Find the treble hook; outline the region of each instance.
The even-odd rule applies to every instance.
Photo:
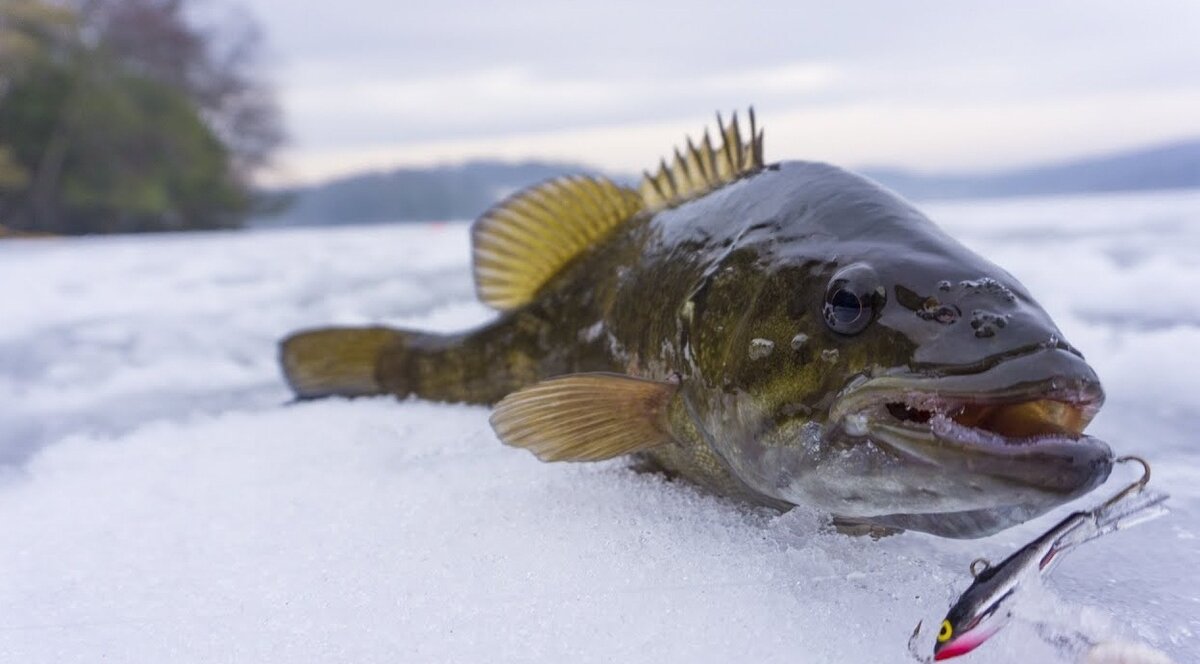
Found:
[[[1128,461],[1133,461],[1139,463],[1143,469],[1143,474],[1141,478],[1118,493],[1102,504],[1102,509],[1108,509],[1131,494],[1142,490],[1147,485],[1151,478],[1151,468],[1148,462],[1139,456],[1129,455],[1116,458],[1115,463],[1122,463]]]

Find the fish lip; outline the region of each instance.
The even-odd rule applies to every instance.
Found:
[[[1084,434],[1073,435],[1055,434],[1016,439],[941,420],[926,428],[877,422],[871,426],[870,439],[915,463],[939,468],[941,472],[953,475],[985,476],[1012,487],[1024,487],[1022,503],[1030,505],[1043,504],[1052,495],[1057,503],[1083,495],[1103,483],[1107,478],[1114,462],[1113,451],[1103,440]]]
[[[1003,461],[1007,465],[1024,464],[1036,457],[1082,461],[1107,459],[1111,464],[1112,452],[1104,442],[1086,434],[1065,431],[1014,437],[958,423],[947,414],[965,406],[1016,404],[1037,400],[1060,401],[1077,408],[1086,424],[1104,403],[1104,393],[1093,371],[1077,356],[1058,349],[1039,349],[974,374],[915,375],[901,371],[855,382],[842,392],[830,413],[830,423],[848,434],[866,437],[886,445],[901,455],[936,465],[965,465],[972,468],[983,457]],[[887,413],[887,405],[897,403],[932,413],[927,422],[903,421]]]
[[[913,374],[901,369],[870,378],[860,377],[840,393],[830,412],[830,423],[845,426],[849,418],[860,415],[870,415],[890,403],[902,403],[906,406],[945,414],[963,405],[1015,404],[1038,399],[1060,401],[1079,409],[1087,422],[1098,412],[1106,397],[1098,379],[1089,367],[1077,356],[1058,349],[1042,349],[1006,361],[984,371],[971,374]]]

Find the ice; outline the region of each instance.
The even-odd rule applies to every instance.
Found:
[[[911,533],[876,541],[825,533],[820,515],[801,509],[782,515],[710,496],[684,483],[631,471],[624,462],[548,465],[495,441],[484,408],[385,398],[292,403],[276,367],[277,338],[308,325],[378,323],[450,330],[477,324],[492,315],[473,298],[465,223],[0,243],[0,595],[0,661],[245,661],[902,662],[916,621],[937,621],[970,580],[966,565],[978,555],[998,559],[1060,518],[1063,511],[985,540],[958,543]],[[1087,635],[1155,647],[1186,663],[1200,648],[1200,452],[1195,443],[1200,410],[1200,192],[938,203],[921,206],[955,235],[1019,277],[1053,314],[1069,340],[1083,350],[1104,380],[1110,399],[1091,429],[1122,453],[1141,453],[1154,463],[1153,488],[1171,493],[1170,515],[1082,547],[1055,570],[1043,616]],[[1016,623],[969,656],[969,662],[1062,662],[1029,621]],[[1120,467],[1106,495],[1137,474]]]

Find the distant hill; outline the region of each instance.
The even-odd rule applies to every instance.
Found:
[[[427,168],[404,168],[385,172],[356,175],[315,186],[272,193],[280,212],[257,220],[260,225],[334,225],[410,221],[425,221],[474,218],[502,197],[515,190],[559,175],[597,173],[596,169],[575,164],[531,161],[519,163],[492,161],[474,161],[462,165]]]
[[[527,162],[475,161],[461,165],[426,168],[410,168],[352,176],[320,185],[270,193],[267,207],[280,211],[255,221],[260,225],[331,225],[475,218],[501,197],[517,189],[563,174],[596,173],[596,169],[576,164],[532,161]],[[1016,196],[1200,187],[1200,138],[1166,145],[1105,156],[982,174],[926,174],[894,168],[863,168],[855,170],[913,199]],[[636,182],[636,177],[616,175],[618,181]]]
[[[924,174],[900,169],[884,168],[862,168],[859,172],[910,198],[956,198],[1022,196],[1200,187],[1200,138],[1170,144],[1104,156],[982,174]]]

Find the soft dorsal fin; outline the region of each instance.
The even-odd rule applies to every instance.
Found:
[[[668,420],[668,405],[678,388],[678,384],[643,379],[614,373],[579,373],[548,379],[508,395],[497,404],[490,421],[498,437],[506,444],[527,449],[544,461],[596,461],[645,450],[671,441]]]
[[[686,150],[676,149],[672,163],[662,160],[656,174],[645,173],[639,189],[648,210],[657,210],[675,206],[703,195],[726,184],[757,171],[763,167],[763,132],[757,128],[753,107],[749,109],[749,138],[743,139],[735,111],[727,126],[717,114],[718,129],[721,133],[721,146],[714,149],[707,130],[698,145],[688,138]]]
[[[574,257],[643,208],[642,198],[634,191],[601,177],[569,176],[550,180],[521,191],[495,205],[476,221],[472,228],[474,274],[477,292],[483,302],[496,309],[511,310],[531,301],[539,289]]]

